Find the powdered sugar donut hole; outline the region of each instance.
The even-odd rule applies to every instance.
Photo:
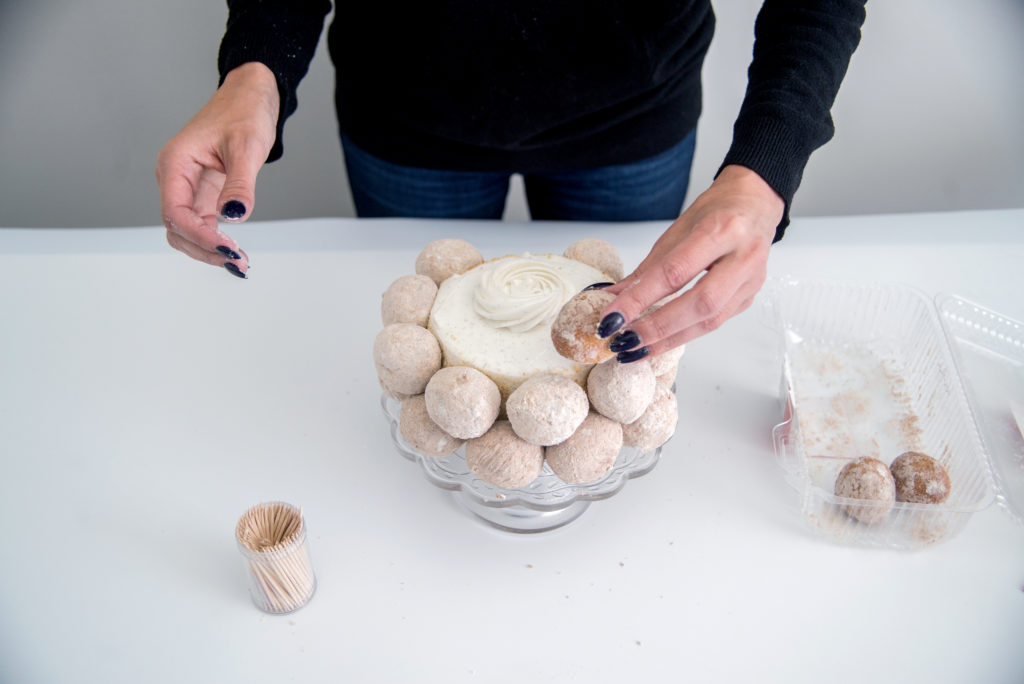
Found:
[[[452,275],[462,273],[477,265],[483,263],[483,256],[476,247],[464,240],[453,238],[447,238],[434,241],[427,244],[417,257],[415,265],[415,270],[417,274],[428,276],[438,285]]]
[[[471,439],[483,435],[491,426],[499,414],[501,399],[499,388],[491,379],[481,372],[468,366],[450,366],[438,370],[426,385],[425,396],[427,410],[431,419],[448,434],[461,439]]]
[[[654,397],[656,382],[651,366],[646,360],[623,364],[613,358],[595,366],[590,372],[587,382],[587,393],[594,409],[606,417],[623,424],[635,421],[646,411]]]
[[[379,376],[378,381],[379,385],[386,395],[392,399],[400,403],[405,401],[413,395],[393,391],[386,386]]]
[[[618,251],[610,242],[597,238],[585,238],[578,241],[565,250],[564,256],[591,266],[607,275],[613,282],[617,282],[623,278],[624,274],[623,262]]]
[[[395,323],[384,327],[375,338],[373,350],[374,362],[380,382],[391,392],[397,394],[413,395],[423,393],[428,382],[441,366],[442,358],[440,347],[435,337],[425,328],[407,323]]]
[[[662,382],[670,386],[674,383],[680,361],[685,352],[685,345],[681,345],[661,353],[648,359],[652,371],[659,382]]]
[[[563,441],[572,435],[587,416],[590,406],[586,392],[570,378],[553,374],[545,374],[529,378],[511,394],[506,402],[506,413],[511,426],[519,437],[533,444],[544,446],[549,446]]]
[[[591,411],[573,435],[559,444],[547,447],[545,451],[545,459],[554,474],[567,483],[576,484],[584,484],[598,481],[611,470],[623,446],[622,425],[595,412]]]
[[[895,500],[895,483],[888,466],[879,460],[868,457],[863,457],[846,464],[840,472],[835,483],[835,494],[840,497],[866,500],[878,503],[868,506],[844,505],[843,510],[853,518],[869,525],[877,524],[885,520],[889,513]]]
[[[567,301],[560,310],[552,325],[551,332],[552,341],[559,354],[578,363],[599,363],[614,355],[608,348],[609,340],[598,338],[597,329],[603,310],[616,296],[602,290],[588,290],[579,293]]]
[[[426,275],[415,274],[401,277],[394,281],[382,295],[381,308],[381,317],[384,325],[395,323],[409,323],[423,327],[427,326],[429,316],[437,291],[437,284]]]
[[[467,467],[482,480],[494,486],[504,488],[514,488],[526,486],[532,482],[540,475],[544,460],[544,450],[541,446],[529,443],[519,437],[512,428],[508,421],[496,421],[491,428],[480,437],[470,440],[466,444],[465,456]]]
[[[676,429],[678,420],[678,405],[675,394],[666,386],[658,384],[653,400],[641,416],[636,420],[622,426],[624,444],[638,449],[642,451],[650,451],[665,444],[673,435]]]
[[[416,395],[402,402],[399,417],[399,432],[408,445],[418,452],[436,458],[444,458],[452,454],[463,444],[464,440],[453,437],[444,431],[430,418],[426,408],[426,401],[424,395]]]

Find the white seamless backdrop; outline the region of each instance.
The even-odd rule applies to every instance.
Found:
[[[227,11],[225,3],[208,0],[145,3],[128,0],[32,1],[0,0],[0,227],[156,225],[161,218],[153,171],[157,151],[207,99],[216,84],[216,52]],[[1024,207],[1024,78],[1020,77],[1024,59],[1024,4],[1019,0],[892,0],[870,3],[862,40],[833,111],[838,135],[812,158],[793,206],[794,216]],[[332,68],[323,39],[309,75],[300,88],[300,109],[286,127],[286,157],[260,173],[255,218],[264,219],[354,215],[335,127]],[[732,122],[744,90],[758,0],[717,1],[718,28],[705,68],[705,106],[700,128],[690,198],[709,183],[729,143]],[[520,183],[514,183],[505,218],[527,219]]]

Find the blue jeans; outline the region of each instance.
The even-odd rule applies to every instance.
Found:
[[[530,216],[536,220],[622,221],[673,220],[679,216],[687,190],[695,145],[694,130],[683,141],[656,156],[632,163],[572,171],[523,175]],[[350,186],[358,217],[402,217],[500,219],[503,215],[511,172],[456,171],[402,166],[382,160],[359,148],[343,135],[342,142]]]

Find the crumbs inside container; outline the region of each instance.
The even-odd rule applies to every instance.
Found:
[[[798,433],[809,477],[814,486],[832,493],[837,475],[846,463],[861,457],[872,457],[887,464],[904,451],[926,451],[921,421],[907,392],[901,369],[895,359],[880,357],[864,349],[848,349],[840,352],[806,345],[798,348],[792,356],[794,394],[799,398]],[[940,454],[929,454],[941,461]]]

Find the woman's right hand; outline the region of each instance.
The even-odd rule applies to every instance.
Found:
[[[248,270],[248,257],[235,240],[219,230],[218,221],[241,222],[251,215],[254,204],[255,180],[275,141],[279,104],[279,97],[275,75],[265,65],[253,61],[242,65],[228,73],[223,83],[206,104],[158,154],[156,177],[160,189],[162,218],[167,231],[167,241],[174,248],[199,261],[226,268],[230,272],[244,279]]]

